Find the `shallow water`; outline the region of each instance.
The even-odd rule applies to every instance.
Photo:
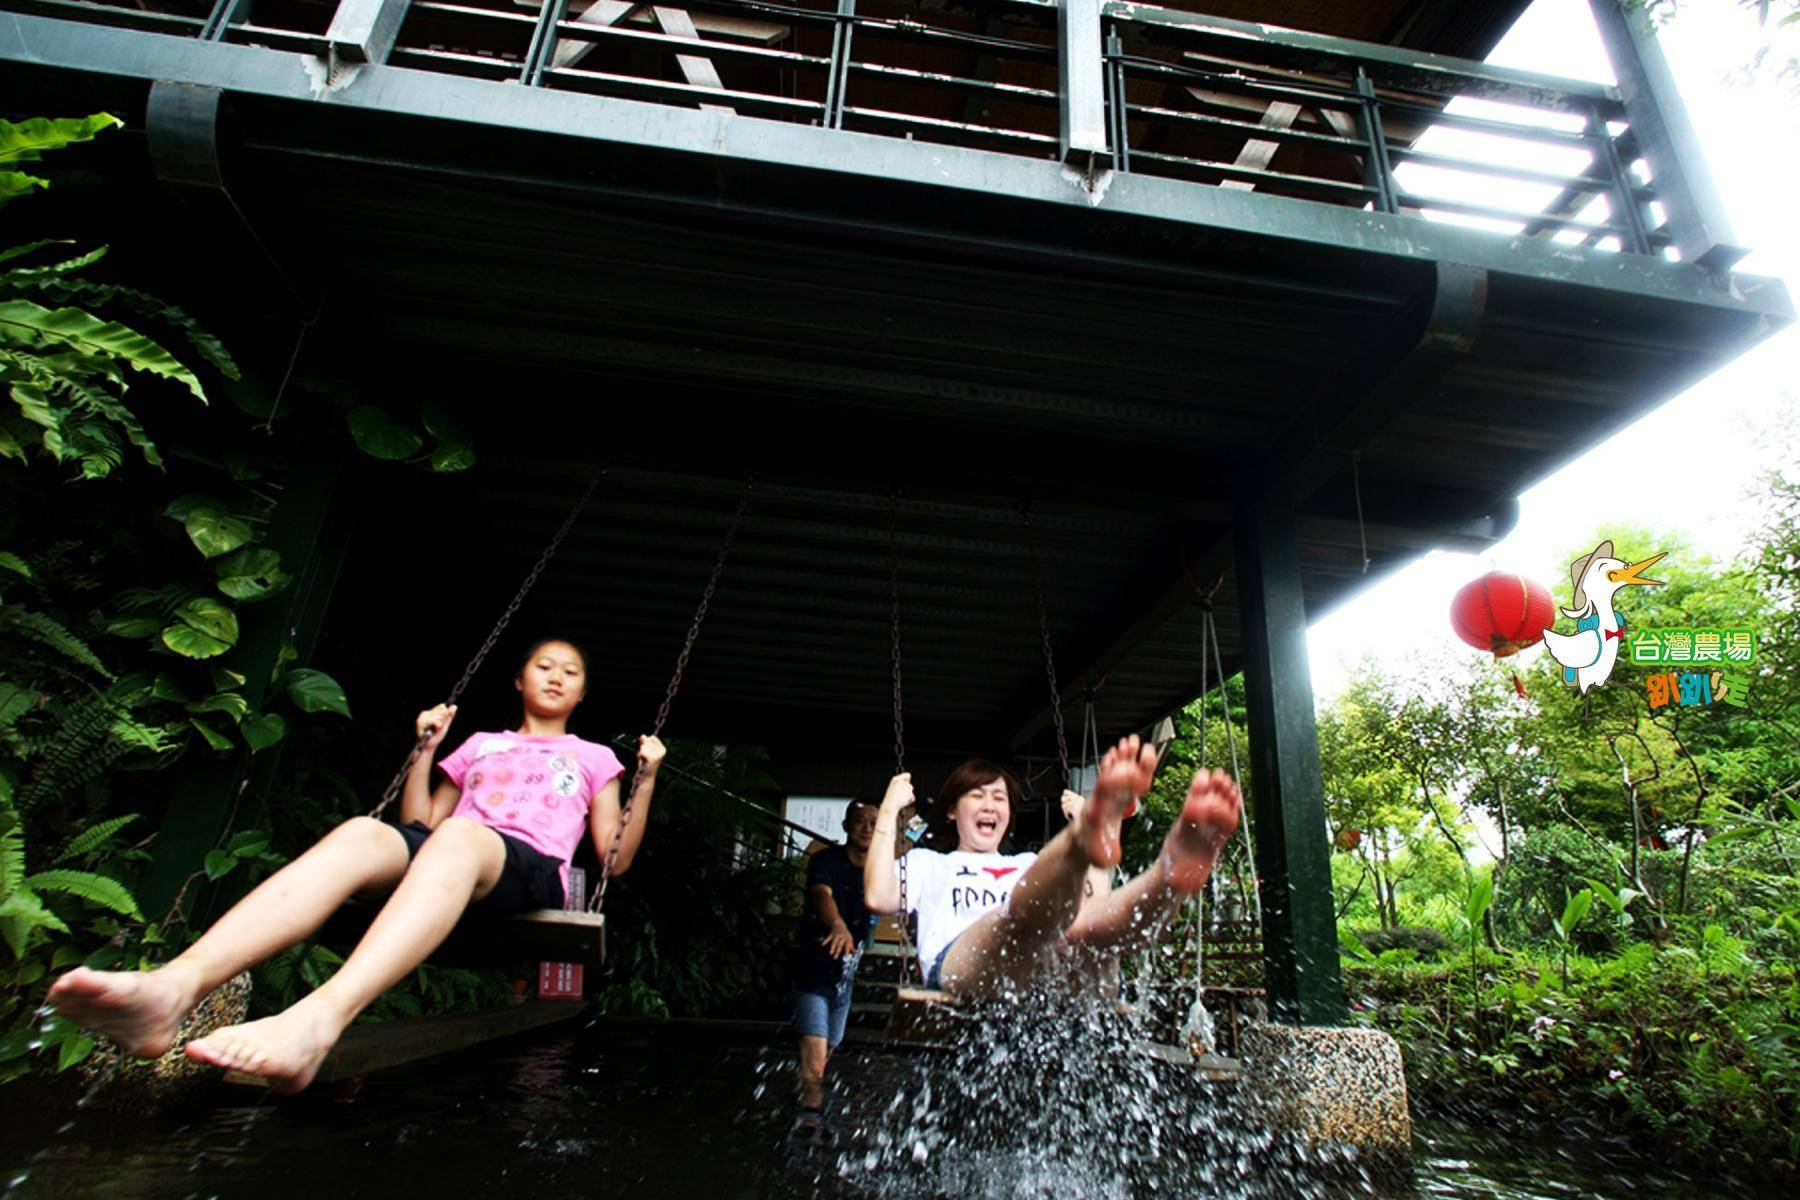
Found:
[[[1225,1091],[1196,1086],[1174,1070],[1109,1060],[1117,1086],[1101,1086],[1091,1069],[1072,1074],[1072,1092],[1004,1053],[974,1060],[845,1048],[833,1068],[843,1087],[834,1102],[835,1146],[794,1145],[788,1137],[792,1100],[785,1047],[715,1030],[598,1025],[464,1053],[372,1076],[354,1099],[278,1102],[233,1091],[211,1106],[155,1117],[87,1110],[79,1114],[15,1113],[16,1087],[0,1130],[0,1183],[7,1200],[47,1197],[309,1197],[579,1196],[886,1197],[1313,1197],[1488,1197],[1522,1200],[1664,1196],[1711,1200],[1757,1195],[1756,1190],[1680,1177],[1614,1147],[1535,1136],[1503,1135],[1462,1124],[1423,1122],[1417,1131],[1418,1166],[1408,1177],[1341,1176],[1332,1184],[1291,1163],[1291,1154]]]

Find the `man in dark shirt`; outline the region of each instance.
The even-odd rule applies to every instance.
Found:
[[[847,845],[831,845],[813,854],[808,863],[805,898],[792,957],[792,1021],[799,1043],[799,1069],[803,1118],[816,1124],[822,1117],[824,1071],[831,1053],[843,1038],[856,970],[874,921],[864,902],[863,868],[874,833],[878,806],[866,798],[851,802],[843,821]]]

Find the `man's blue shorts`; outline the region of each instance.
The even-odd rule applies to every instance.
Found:
[[[802,1037],[821,1037],[826,1039],[829,1047],[836,1048],[844,1037],[847,1018],[851,1006],[852,988],[848,981],[838,987],[793,990],[791,997],[792,1026],[796,1035]]]

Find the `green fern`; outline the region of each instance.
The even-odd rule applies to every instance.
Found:
[[[60,893],[74,896],[123,916],[136,920],[143,920],[135,899],[127,888],[117,880],[95,873],[69,869],[52,869],[29,876],[25,881],[26,886],[36,893]]]
[[[25,638],[58,652],[109,680],[115,678],[90,647],[49,616],[15,605],[0,605],[0,628],[8,628]]]
[[[0,898],[0,939],[4,940],[16,958],[22,957],[32,933],[43,928],[67,934],[69,928],[30,891],[19,890]]]
[[[33,812],[45,799],[66,797],[102,773],[121,753],[119,745],[111,740],[110,729],[114,715],[113,707],[102,698],[92,697],[77,702],[61,714],[60,728],[44,754],[33,766],[31,778],[19,794],[18,807],[21,813]]]
[[[70,840],[54,858],[53,862],[61,863],[79,859],[93,852],[138,818],[138,814],[129,814],[102,821],[85,829]]]
[[[222,342],[181,309],[139,290],[115,284],[101,284],[86,280],[52,277],[26,279],[25,286],[31,290],[65,303],[113,304],[158,321],[179,331],[194,350],[227,379],[238,380],[242,373]],[[0,287],[10,282],[14,271],[0,276]],[[104,253],[106,248],[102,247],[93,257]],[[72,259],[70,263],[82,263],[83,259]]]
[[[90,358],[109,358],[139,371],[159,375],[185,385],[199,400],[206,401],[205,390],[197,376],[156,341],[134,330],[73,307],[51,309],[27,300],[0,300],[0,335],[33,350],[50,345],[67,347]]]

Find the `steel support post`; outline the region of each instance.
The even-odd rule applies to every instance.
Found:
[[[1723,271],[1749,252],[1735,242],[1720,197],[1705,164],[1698,137],[1682,103],[1671,72],[1644,7],[1613,0],[1590,0],[1590,6],[1618,83],[1617,87],[1633,135],[1652,175],[1651,183],[1667,214],[1667,227],[1682,260]]]
[[[1296,1025],[1338,1025],[1346,1018],[1339,966],[1328,839],[1306,640],[1306,620],[1293,511],[1268,499],[1249,501],[1234,512],[1234,533],[1249,730],[1251,797],[1254,810],[1256,868],[1260,878],[1266,982],[1273,1018]]]
[[[396,39],[410,0],[341,0],[325,36],[339,62],[380,64],[385,61]]]
[[[1112,161],[1106,133],[1105,75],[1100,0],[1059,0],[1060,91],[1061,95],[1060,144],[1062,162],[1091,172],[1109,167]]]

